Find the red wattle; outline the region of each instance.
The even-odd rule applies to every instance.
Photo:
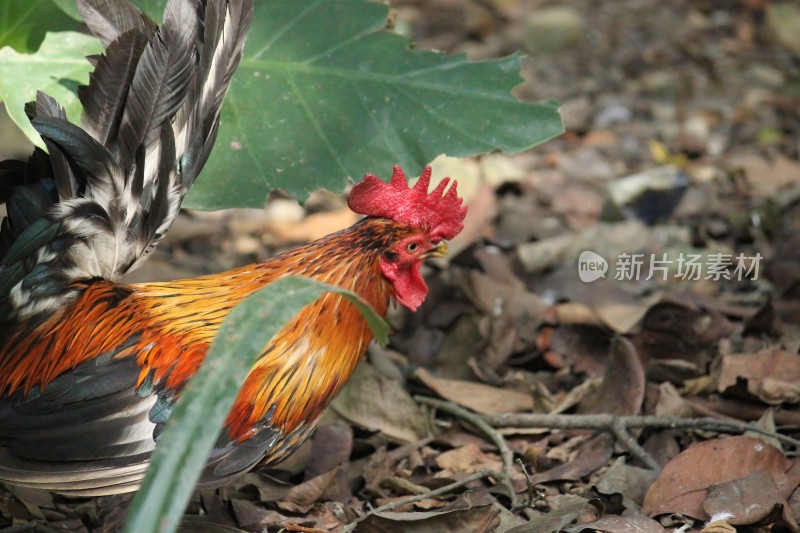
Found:
[[[418,261],[412,264],[411,268],[399,268],[397,264],[382,259],[380,264],[382,272],[392,283],[395,290],[395,294],[398,302],[412,311],[415,311],[424,301],[428,292],[428,288],[420,272],[421,268],[422,262]]]

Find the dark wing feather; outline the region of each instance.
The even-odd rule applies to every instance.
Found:
[[[26,396],[20,391],[10,396],[0,396],[0,480],[21,486],[80,496],[106,495],[130,492],[137,488],[143,477],[163,424],[168,418],[174,402],[168,391],[136,386],[139,369],[133,357],[115,358],[109,354],[81,363],[71,372],[60,375],[41,392],[36,387]],[[305,440],[315,424],[303,425],[288,437],[271,426],[268,419],[245,441],[233,442],[223,433],[211,453],[198,484],[201,489],[216,487],[252,468],[268,455],[274,463],[285,457]]]
[[[26,110],[47,146],[49,155],[38,149],[27,162],[0,162],[0,201],[7,205],[7,216],[0,227],[0,321],[14,322],[51,312],[72,300],[69,284],[73,279],[99,277],[114,280],[142,263],[173,223],[184,197],[208,158],[218,128],[220,107],[240,58],[252,11],[252,0],[168,0],[162,25],[158,28],[127,0],[79,0],[79,7],[90,30],[107,46],[103,55],[92,58],[95,68],[88,86],[78,89],[85,110],[80,127],[69,123],[57,102],[42,94]],[[15,242],[24,236],[35,240],[20,246]]]
[[[149,420],[149,412],[155,402],[155,396],[143,397],[135,392],[138,367],[132,358],[114,359],[104,356],[79,365],[73,372],[59,376],[42,393],[36,389],[26,396],[20,391],[0,401],[0,479],[18,485],[78,495],[110,494],[128,492],[138,484],[146,469],[148,458],[155,446],[153,434],[156,425]]]

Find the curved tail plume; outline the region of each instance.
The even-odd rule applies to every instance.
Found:
[[[0,163],[0,203],[6,203],[7,214],[0,229],[0,320],[21,320],[51,311],[71,299],[70,285],[75,279],[99,277],[112,280],[135,268],[149,255],[175,219],[183,199],[208,158],[218,130],[220,108],[241,55],[253,8],[252,0],[169,0],[160,28],[127,0],[79,0],[78,6],[90,30],[105,46],[104,54],[90,58],[95,67],[88,85],[78,91],[84,110],[80,126],[68,122],[62,108],[50,97],[41,93],[26,108],[32,124],[44,140],[48,153],[37,149],[27,162],[11,161]]]

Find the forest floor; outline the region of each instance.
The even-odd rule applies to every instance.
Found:
[[[358,532],[733,532],[798,531],[800,493],[800,239],[800,7],[792,1],[639,0],[546,2],[531,0],[394,0],[397,28],[423,46],[485,59],[523,50],[525,81],[518,90],[524,100],[560,100],[567,133],[527,153],[435,161],[435,173],[457,177],[471,208],[465,232],[452,244],[450,257],[427,268],[431,296],[415,315],[398,309],[389,318],[396,331],[387,350],[373,347],[312,438],[292,458],[270,470],[256,470],[224,489],[196,494],[184,531],[342,531],[356,523]],[[274,198],[266,209],[184,214],[136,280],[187,277],[247,264],[354,222],[340,197],[319,192],[303,209],[291,200]],[[0,492],[0,532],[89,531],[116,501],[70,500],[11,488]]]

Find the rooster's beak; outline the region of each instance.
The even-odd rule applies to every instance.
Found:
[[[442,258],[446,256],[448,252],[448,246],[446,242],[443,241],[438,244],[436,248],[430,251],[425,254],[425,258]]]

